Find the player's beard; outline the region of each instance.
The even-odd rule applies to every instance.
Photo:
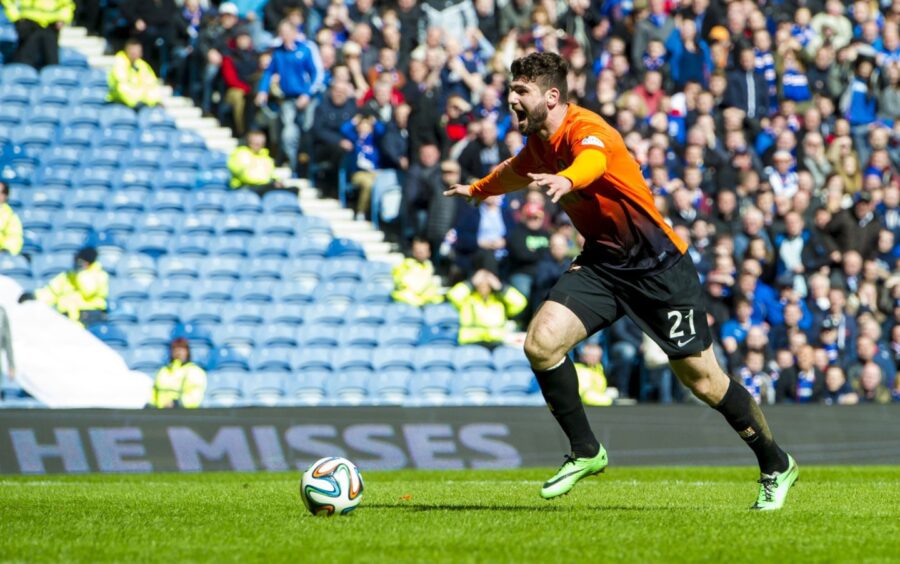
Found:
[[[524,124],[521,120],[519,123],[519,130],[522,135],[525,136],[533,135],[539,133],[544,122],[547,118],[549,113],[546,104],[540,104],[530,111],[529,112],[526,108]]]

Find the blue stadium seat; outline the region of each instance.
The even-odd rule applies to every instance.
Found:
[[[66,126],[62,128],[55,143],[59,146],[82,148],[86,148],[90,147],[93,141],[96,129],[92,126],[86,125],[75,125],[71,126]]]
[[[173,235],[176,229],[178,223],[181,219],[183,214],[175,211],[164,211],[162,212],[149,212],[141,217],[137,229],[138,233],[149,234],[154,234],[161,233],[167,235]]]
[[[297,338],[303,348],[314,347],[325,347],[336,348],[339,343],[340,326],[328,325],[305,324],[297,329]]]
[[[438,404],[446,402],[451,392],[451,383],[455,378],[455,374],[450,370],[445,368],[441,369],[430,370],[426,372],[419,372],[413,375],[409,383],[409,388],[410,396],[424,402],[431,404]]]
[[[453,305],[447,302],[437,304],[429,304],[423,307],[423,313],[424,315],[423,320],[426,325],[433,326],[444,326],[442,327],[458,326],[459,322],[459,313]]]
[[[365,253],[361,245],[355,241],[345,238],[336,238],[331,241],[326,250],[325,256],[329,258],[336,257],[358,257],[365,259]]]
[[[200,213],[191,213],[184,216],[181,223],[180,233],[184,234],[199,235],[216,235],[217,227],[221,219],[221,214],[208,211]]]
[[[468,403],[478,405],[482,405],[488,402],[491,396],[491,385],[494,375],[493,371],[484,371],[474,370],[461,373],[457,373],[452,382],[451,387],[451,395],[463,399]]]
[[[139,348],[132,348],[126,358],[127,363],[130,369],[146,373],[152,375],[160,368],[166,364],[166,350],[161,347],[141,347]]]
[[[196,261],[175,256],[168,256],[159,258],[158,265],[158,274],[160,278],[169,279],[188,279],[195,280],[199,278],[199,271],[196,265]]]
[[[216,190],[209,190],[199,189],[192,192],[187,199],[187,207],[191,212],[196,213],[211,211],[219,213],[224,213],[226,202],[230,196],[229,193]]]
[[[353,303],[354,295],[356,291],[358,284],[352,281],[328,282],[323,281],[316,287],[315,296],[318,303],[338,305],[339,304],[348,304]]]
[[[290,239],[284,236],[256,236],[250,240],[248,247],[248,252],[251,257],[266,258],[264,257],[287,258],[287,249]]]
[[[111,298],[121,303],[125,303],[137,305],[147,301],[150,295],[149,289],[150,283],[145,280],[137,279],[123,279],[119,278],[110,282],[110,294]]]
[[[259,196],[248,189],[240,189],[231,191],[226,200],[225,212],[229,214],[246,214],[244,213],[258,214],[262,213],[262,207]]]
[[[89,168],[103,168],[112,170],[118,167],[122,160],[124,151],[120,148],[114,147],[101,147],[85,150],[82,156],[85,166]]]
[[[129,328],[127,332],[132,346],[141,347],[152,347],[163,348],[168,350],[171,342],[175,324],[167,322],[153,322],[151,323],[142,323],[136,326]]]
[[[208,256],[214,239],[208,235],[200,235],[182,234],[174,237],[170,246],[170,253],[180,257],[194,259]]]
[[[78,209],[99,211],[103,210],[110,195],[109,191],[99,186],[94,188],[76,188],[69,193],[66,200],[66,207],[73,209]]]
[[[55,127],[59,124],[66,109],[60,106],[46,105],[41,105],[32,108],[28,114],[27,119],[28,123],[32,125],[50,125]]]
[[[31,90],[30,101],[31,107],[46,106],[53,106],[61,108],[65,108],[69,101],[68,91],[64,87],[54,86],[39,86]]]
[[[159,188],[154,186],[154,181],[158,171],[139,169],[133,169],[128,168],[120,170],[114,181],[114,186],[120,189],[125,188],[142,188],[148,193],[153,190]]]
[[[121,156],[121,163],[124,168],[133,169],[148,169],[154,171],[158,169],[166,151],[162,149],[153,147],[149,148],[139,147],[126,149]]]
[[[369,326],[371,331],[371,327],[379,327],[383,325],[385,320],[385,306],[377,304],[367,304],[359,305],[359,304],[348,311],[348,315],[347,322],[354,325]]]
[[[39,84],[39,76],[36,69],[28,65],[16,63],[11,63],[0,67],[0,81],[5,85],[35,86]]]
[[[169,142],[172,132],[162,130],[144,129],[138,132],[133,141],[134,148],[153,148],[169,150]]]
[[[172,334],[172,338],[185,338],[193,348],[197,344],[212,346],[212,338],[208,324],[193,322],[185,322],[183,319],[175,328]],[[185,304],[184,309],[187,309],[189,306]]]
[[[64,127],[76,128],[87,127],[93,129],[99,127],[100,119],[100,110],[96,107],[80,105],[76,105],[67,107],[65,112],[61,117],[61,122]]]
[[[183,303],[188,303],[191,299],[191,293],[196,282],[189,280],[161,280],[154,284],[151,291],[152,299],[169,303],[173,308],[176,304]]]
[[[327,325],[340,325],[344,323],[350,308],[346,305],[337,305],[337,306],[319,303],[306,307],[307,324],[318,325],[322,324]]]
[[[23,235],[23,239],[22,254],[29,256],[33,256],[43,252],[43,247],[41,241],[42,234],[37,232],[24,230]]]
[[[355,257],[349,258],[334,258],[324,261],[319,272],[322,280],[325,281],[336,282],[344,280],[359,281],[363,280],[362,276],[362,272],[365,261]]]
[[[454,365],[452,360],[455,347],[442,345],[425,345],[417,348],[415,361],[417,369],[420,372],[436,369],[441,369],[454,370]]]
[[[138,128],[138,121],[134,110],[122,105],[115,104],[111,104],[104,107],[100,113],[100,126],[105,129],[128,129],[133,131]]]
[[[47,279],[72,268],[73,262],[73,257],[72,253],[61,253],[57,254],[45,254],[33,257],[32,262],[32,277],[38,280]]]
[[[219,223],[218,233],[221,235],[254,235],[257,215],[244,213],[245,214],[228,214],[222,217]]]
[[[204,140],[199,134],[183,130],[176,130],[170,134],[169,144],[172,149],[196,149],[207,150]]]
[[[223,312],[223,324],[228,325],[259,326],[265,322],[261,308],[258,304],[246,303],[232,303]]]
[[[312,216],[302,216],[297,218],[300,222],[300,226],[299,231],[307,238],[330,243],[333,236],[329,221],[325,218]]]
[[[110,301],[107,316],[107,322],[118,327],[131,327],[136,325],[140,322],[139,309],[130,304],[120,304]]]
[[[155,213],[176,212],[180,215],[184,212],[184,196],[180,191],[165,190],[161,190],[152,193],[146,204],[150,211]]]
[[[188,192],[195,188],[196,184],[196,173],[191,171],[163,169],[158,175],[154,184],[155,190],[180,190],[184,192]]]
[[[43,246],[48,252],[55,253],[69,253],[72,255],[84,246],[86,238],[84,231],[53,231],[44,237],[43,242]]]
[[[325,252],[329,244],[318,240],[307,238],[302,231],[290,243],[288,247],[288,253],[291,258],[303,259],[312,258],[321,258],[325,256]]]
[[[43,68],[40,73],[39,81],[41,85],[58,86],[62,86],[68,88],[73,88],[81,84],[82,71],[79,69],[57,65],[51,65]]]
[[[291,372],[293,350],[286,348],[265,348],[256,352],[251,360],[251,369],[253,372],[270,370],[278,370],[286,372]]]
[[[98,110],[107,103],[106,99],[108,92],[108,87],[89,86],[85,86],[70,91],[70,106],[73,110],[79,108],[93,108]],[[98,119],[97,123],[99,123],[99,114]]]
[[[301,215],[301,211],[297,195],[292,192],[285,190],[274,190],[265,194],[262,199],[263,214],[270,217],[274,215],[283,215],[289,217],[295,217]]]
[[[456,372],[464,372],[474,370],[494,370],[493,358],[491,352],[486,348],[479,345],[464,345],[456,348],[453,353],[453,361]]]
[[[306,316],[306,308],[303,304],[289,303],[285,303],[281,302],[268,306],[265,315],[265,323],[269,324],[298,327],[304,324]]]
[[[274,288],[273,300],[277,303],[298,305],[309,304],[315,300],[318,283],[308,280],[295,280],[293,281],[284,281],[280,284],[276,284]]]
[[[84,185],[101,186],[111,188],[118,173],[118,170],[114,168],[98,167],[83,167],[78,169],[72,177],[72,183],[75,187]]]
[[[230,190],[231,173],[227,170],[215,169],[217,170],[205,170],[199,173],[196,179],[198,188],[209,189],[218,189],[218,191],[225,192]]]
[[[213,342],[219,347],[224,347],[231,348],[237,351],[247,358],[252,354],[255,347],[259,328],[255,326],[245,325],[234,325],[225,323],[213,329],[212,334]],[[228,313],[227,308],[223,313]]]
[[[233,295],[233,289],[234,283],[232,280],[220,279],[203,279],[196,283],[193,290],[193,299],[206,303],[226,303],[231,302]]]
[[[264,213],[259,218],[256,225],[256,232],[261,235],[266,236],[283,236],[292,237],[296,236],[296,232],[297,223],[295,218],[291,216]]]
[[[206,151],[203,159],[202,160],[202,166],[203,170],[228,169],[228,164],[229,155],[225,153],[217,151]]]
[[[250,367],[248,357],[236,349],[228,347],[219,347],[214,349],[210,356],[209,365],[210,370],[240,370],[249,371]]]
[[[46,188],[36,187],[22,193],[23,214],[30,210],[61,210],[64,204],[65,191],[60,188]]]
[[[162,107],[145,107],[140,110],[138,114],[138,125],[141,130],[151,129],[155,131],[161,131],[170,132],[176,129],[175,121]]]
[[[198,266],[201,270],[201,273],[204,278],[213,279],[236,280],[240,279],[243,273],[242,259],[234,257],[224,257],[214,256],[198,262]]]
[[[93,147],[117,147],[125,149],[131,145],[134,137],[134,131],[130,128],[101,128],[98,134],[94,136]],[[101,111],[101,123],[104,115]]]
[[[0,274],[7,276],[31,276],[31,266],[28,260],[24,257],[20,255],[16,256],[10,255],[6,253],[2,253],[0,256]]]
[[[312,281],[317,283],[321,280],[319,274],[325,259],[310,257],[300,260],[291,260],[283,261],[282,279],[288,281]]]
[[[229,236],[220,236],[213,239],[210,249],[211,254],[215,256],[228,257],[238,257],[242,258],[248,255],[249,238],[242,235],[233,235]]]
[[[31,184],[34,178],[37,165],[26,160],[19,160],[13,162],[6,166],[7,171],[11,171],[13,179],[20,184],[25,185]],[[43,150],[43,146],[34,145],[22,145],[24,152],[32,154],[37,153]]]
[[[170,235],[166,233],[148,232],[141,232],[139,231],[129,237],[127,247],[129,252],[145,254],[155,258],[162,256],[168,253],[168,243]]]
[[[399,324],[420,326],[423,322],[423,314],[422,309],[405,303],[397,302],[385,305],[385,323],[388,325],[395,325]]]
[[[368,396],[374,401],[379,404],[386,405],[401,405],[406,399],[409,392],[409,382],[413,378],[414,372],[411,368],[393,368],[385,372],[377,371],[370,376],[368,383]]]
[[[299,346],[295,328],[284,325],[265,325],[259,333],[257,344],[267,348],[295,348]]]
[[[269,281],[247,280],[242,280],[236,284],[233,290],[234,294],[234,300],[238,302],[251,303],[270,303],[273,299],[273,283]]]
[[[128,347],[128,339],[125,333],[120,329],[113,325],[106,323],[98,323],[89,327],[89,332],[110,346],[115,346]]]
[[[62,66],[81,69],[87,69],[88,65],[88,62],[86,58],[82,53],[75,49],[64,47],[59,48],[59,61]]]
[[[253,405],[266,406],[275,406],[281,404],[286,394],[286,379],[288,374],[280,372],[264,371],[256,374],[251,378],[244,379],[244,398],[246,402]]]
[[[363,280],[375,283],[382,283],[390,285],[394,284],[392,268],[390,264],[378,261],[366,261],[363,268]]]
[[[362,349],[365,348],[370,349],[375,348],[378,344],[378,339],[377,334],[370,326],[350,324],[346,324],[343,328],[340,334],[340,345],[343,347],[353,347]]]
[[[330,379],[326,383],[326,394],[329,399],[335,400],[343,404],[354,405],[358,405],[364,402],[368,395],[369,383],[373,375],[372,370],[359,367],[337,373]]]
[[[190,302],[183,305],[179,311],[179,317],[181,322],[187,326],[219,325],[222,321],[221,308],[218,304]]]
[[[48,232],[53,226],[53,213],[49,209],[37,207],[29,204],[20,211],[18,213],[24,231],[29,231],[41,234]]]
[[[458,326],[450,326],[426,325],[421,328],[419,335],[419,345],[445,345],[456,346],[458,339]]]
[[[119,213],[126,212],[143,212],[145,207],[143,203],[147,193],[142,189],[138,188],[136,189],[126,189],[113,191],[107,205],[109,210]],[[129,216],[136,222],[132,225],[131,232],[133,232],[137,223],[139,216],[135,214]]]
[[[379,343],[378,347],[414,346],[418,344],[420,337],[421,327],[414,325],[391,325],[387,324],[384,329],[378,332]]]
[[[246,267],[245,277],[254,280],[266,280],[277,281],[281,280],[281,272],[283,267],[281,258],[271,258],[255,258],[250,260]]]
[[[180,307],[174,307],[169,303],[152,300],[140,306],[137,310],[140,322],[143,324],[158,323],[162,322],[171,324],[171,326],[181,321],[180,316]]]
[[[203,406],[214,407],[231,407],[240,403],[243,398],[243,389],[245,377],[241,372],[237,372],[233,366],[228,365],[224,366],[218,366],[216,370],[207,374],[207,386],[203,402]]]
[[[7,83],[0,86],[0,104],[7,106],[13,106],[21,108],[23,110],[30,104],[31,94],[31,89],[25,86]]]
[[[56,228],[67,230],[79,230],[86,233],[92,230],[94,226],[94,218],[99,214],[89,210],[64,209],[56,213],[54,220]]]
[[[53,125],[26,125],[13,131],[13,137],[12,141],[16,144],[23,146],[34,145],[46,147],[50,145],[56,136],[56,129]]]
[[[358,304],[387,304],[392,302],[391,292],[395,289],[393,282],[389,283],[381,282],[366,282],[357,286],[353,299]]]
[[[375,370],[379,372],[395,368],[407,368],[411,370],[415,367],[416,348],[411,346],[396,345],[388,347],[379,347],[373,350],[372,357],[372,363]]]
[[[58,166],[73,167],[77,166],[81,163],[82,153],[78,148],[70,147],[56,146],[50,148],[41,155],[41,164],[45,166]]]
[[[323,400],[326,393],[325,384],[333,375],[331,371],[327,369],[317,368],[311,368],[302,372],[296,373],[293,376],[286,379],[286,401],[293,405],[306,406],[312,406],[319,405]]]
[[[312,370],[332,370],[332,359],[334,348],[330,347],[314,346],[304,346],[292,352],[292,365],[295,370],[301,372]]]
[[[0,124],[11,126],[18,126],[23,120],[24,115],[22,110],[19,106],[11,104],[0,104]]]
[[[493,352],[493,359],[496,369],[501,372],[518,369],[530,370],[530,363],[525,355],[523,348],[519,347],[503,346],[499,346]]]
[[[502,371],[493,376],[490,383],[490,388],[493,395],[508,398],[518,397],[520,398],[534,395],[539,392],[539,388],[533,373],[530,368],[524,368],[518,367],[509,371]]]

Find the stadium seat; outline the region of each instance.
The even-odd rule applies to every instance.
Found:
[[[259,304],[245,303],[232,303],[223,312],[223,325],[229,325],[258,326],[264,323],[264,318]]]
[[[256,374],[251,378],[244,379],[244,398],[247,403],[254,405],[267,406],[271,407],[281,404],[286,394],[286,374],[278,372],[268,372],[264,371]]]
[[[437,345],[425,345],[417,348],[415,360],[417,369],[420,372],[436,369],[441,369],[454,370],[454,365],[452,360],[455,347],[451,346]]]
[[[54,231],[46,235],[43,240],[43,246],[48,252],[55,253],[71,253],[72,255],[84,246],[86,239],[84,231],[78,230],[74,231]]]
[[[143,129],[138,132],[133,141],[133,146],[137,148],[153,148],[169,150],[169,140],[173,132],[151,129]]]
[[[159,213],[174,212],[181,214],[185,211],[184,202],[184,194],[178,191],[168,190],[161,190],[152,193],[145,205],[151,212]],[[171,232],[174,232],[176,226],[172,226]]]
[[[321,280],[319,274],[325,259],[308,257],[302,260],[291,260],[283,261],[282,279],[286,281],[312,281],[317,283]]]
[[[458,372],[454,378],[451,385],[451,395],[463,399],[468,403],[476,405],[483,405],[489,401],[491,396],[491,382],[494,376],[494,371],[484,371],[474,370],[461,373]]]
[[[265,315],[265,323],[270,324],[294,327],[298,327],[304,324],[306,316],[306,308],[303,304],[279,302],[268,306]]]
[[[77,148],[60,146],[53,146],[42,154],[40,159],[43,166],[56,166],[73,167],[77,166],[81,163],[82,151]]]
[[[255,232],[256,214],[227,214],[221,218],[218,228],[219,235],[253,235]]]
[[[49,209],[29,205],[17,213],[18,214],[24,231],[30,231],[39,234],[47,233],[53,227],[53,214]]]
[[[235,301],[247,303],[270,303],[273,299],[273,282],[262,280],[242,280],[236,284],[233,290]]]
[[[114,186],[118,188],[142,188],[146,191],[149,192],[155,189],[162,189],[162,187],[154,186],[154,182],[158,171],[140,169],[126,168],[120,171],[114,181]]]
[[[108,210],[119,212],[144,212],[144,200],[146,196],[146,191],[140,188],[129,189],[115,190],[111,193],[111,197],[107,205]],[[139,219],[136,215],[134,219]]]
[[[100,126],[105,129],[136,130],[138,127],[138,121],[134,110],[125,106],[116,104],[111,104],[103,108],[100,113]]]
[[[37,280],[43,280],[48,279],[64,271],[71,269],[73,264],[73,255],[70,253],[61,253],[59,254],[45,254],[33,257],[32,262],[32,276]]]
[[[128,339],[126,335],[122,330],[115,326],[107,323],[98,323],[89,327],[90,332],[105,343],[112,346],[128,347]]]
[[[304,342],[304,346],[296,350],[292,354],[292,365],[295,371],[304,372],[310,370],[332,370],[332,358],[334,349],[332,347],[312,346],[307,346]]]
[[[410,396],[425,404],[434,405],[439,405],[447,401],[451,392],[451,382],[455,379],[455,375],[450,369],[444,368],[442,369],[436,369],[425,372],[418,372],[412,376],[409,382],[409,388]]]
[[[238,257],[242,258],[248,256],[248,252],[249,238],[242,235],[231,235],[229,236],[220,236],[213,239],[210,249],[210,253],[215,256],[226,257]]]
[[[66,207],[71,209],[103,211],[110,195],[109,191],[100,187],[92,188],[76,188],[69,193],[66,199]]]
[[[363,268],[365,261],[352,256],[352,258],[335,258],[324,261],[319,272],[320,276],[323,281],[337,282],[345,280],[355,281],[354,282],[363,280],[362,275]]]
[[[173,237],[170,247],[170,253],[184,259],[195,259],[208,256],[213,242],[213,237],[208,235],[200,235],[183,234]]]
[[[0,104],[9,107],[16,107],[25,110],[30,103],[31,97],[31,89],[22,85],[10,84],[3,84],[0,88]]]
[[[167,353],[165,348],[159,347],[140,347],[138,348],[132,348],[126,358],[127,363],[130,369],[142,372],[149,375],[154,375],[157,370],[166,364],[167,359],[166,357]]]
[[[187,199],[187,208],[194,213],[198,213],[210,211],[218,213],[223,213],[230,194],[215,190],[198,189],[192,192]]]
[[[117,175],[117,169],[110,167],[95,167],[83,167],[78,169],[72,177],[72,182],[73,186],[101,186],[107,188],[111,188]]]
[[[329,243],[318,240],[307,238],[305,233],[301,231],[297,234],[296,238],[292,239],[288,246],[288,253],[291,258],[299,259],[320,258],[324,257]]]
[[[229,187],[231,179],[231,173],[227,170],[204,170],[197,175],[196,180],[198,188],[207,189],[217,189],[221,192],[231,191]]]
[[[188,279],[195,280],[199,278],[199,271],[196,266],[196,261],[176,256],[166,256],[160,258],[158,262],[158,274],[160,278],[169,279]]]
[[[431,326],[423,326],[419,333],[419,345],[443,345],[456,346],[458,339],[458,326],[441,326],[433,325]]]
[[[378,347],[385,347],[410,346],[415,346],[419,343],[421,330],[420,326],[410,325],[394,325],[386,324],[383,330],[379,330],[378,335]]]
[[[332,378],[333,374],[330,370],[319,368],[310,368],[286,378],[286,401],[292,405],[305,406],[313,406],[318,405],[324,400],[326,392],[325,387],[326,382]]]
[[[369,378],[368,385],[368,396],[373,402],[383,405],[400,405],[406,400],[409,390],[409,383],[415,372],[410,368],[396,367],[386,371],[377,371]]]
[[[138,113],[138,125],[141,130],[145,130],[150,129],[156,131],[165,131],[170,132],[176,129],[176,125],[172,117],[166,112],[164,108],[158,106],[156,107],[144,107]]]
[[[266,236],[279,236],[294,237],[297,233],[297,223],[295,217],[284,215],[271,215],[266,212],[258,219],[256,226],[256,232],[261,235]]]
[[[455,307],[449,303],[446,302],[438,304],[429,304],[423,307],[423,320],[426,325],[435,326],[441,326],[446,327],[459,325],[459,314]]]
[[[187,192],[193,189],[196,185],[196,173],[191,171],[179,170],[162,169],[155,180],[153,188],[157,190],[179,190],[183,192]]]
[[[198,260],[198,266],[201,271],[202,277],[209,279],[230,280],[237,280],[241,278],[243,270],[241,258],[224,256],[226,257],[213,256],[201,261]]]
[[[363,274],[362,279],[368,282],[377,283],[382,283],[388,285],[393,286],[394,282],[392,268],[390,264],[378,261],[366,261],[363,266]]]
[[[332,305],[348,305],[353,303],[354,297],[358,284],[352,281],[330,282],[324,281],[318,284],[314,293],[317,303]]]
[[[154,171],[158,169],[165,153],[164,149],[156,148],[146,148],[141,147],[137,148],[131,148],[124,151],[117,149],[121,154],[121,162],[123,167],[131,170],[138,169],[150,170]]]
[[[174,326],[173,324],[160,322],[141,324],[129,330],[129,340],[132,346],[141,347],[147,347],[168,348],[171,342]]]
[[[297,333],[294,327],[283,325],[266,325],[260,330],[257,340],[257,344],[267,348],[288,348],[292,349],[298,347],[299,343],[297,337]]]
[[[315,298],[318,285],[315,281],[307,280],[296,280],[292,281],[283,281],[274,286],[273,300],[277,303],[284,304],[300,305],[312,303]]]
[[[234,370],[234,367],[228,366],[218,366],[217,370],[210,372],[207,376],[207,386],[203,402],[203,406],[214,407],[229,407],[234,406],[240,403],[243,397],[243,387],[242,383],[246,377],[243,374]]]
[[[248,252],[251,257],[263,258],[268,257],[287,259],[287,247],[291,238],[283,236],[256,236],[250,240],[248,247]]]
[[[295,217],[301,215],[301,211],[297,195],[292,192],[285,190],[274,190],[265,194],[262,199],[263,213],[266,216],[271,217],[275,215],[290,217]]]
[[[118,278],[110,282],[110,294],[111,298],[121,303],[133,304],[137,305],[147,301],[150,296],[150,290],[151,282],[144,279],[126,279]]]
[[[129,254],[122,257],[117,264],[116,268],[116,272],[119,277],[124,277],[133,279],[142,278],[151,281],[157,279],[157,269],[156,264],[152,258],[146,255],[136,254]]]
[[[365,401],[368,395],[369,382],[373,374],[370,369],[359,367],[342,371],[335,374],[326,381],[326,394],[329,399],[335,400],[341,404],[352,405],[360,405]]]
[[[224,347],[233,349],[248,359],[256,346],[256,338],[259,332],[258,327],[246,325],[232,324],[224,323],[213,329],[212,334],[213,342],[219,347]]]
[[[0,255],[0,274],[7,276],[31,276],[31,266],[28,260],[23,256],[14,256],[4,253]]]
[[[59,48],[59,61],[61,66],[82,69],[86,69],[88,65],[88,62],[86,58],[82,53],[75,49],[64,47]]]
[[[262,213],[262,207],[260,197],[254,192],[248,189],[240,189],[236,190],[232,190],[225,201],[226,203],[225,212],[228,214],[258,214]]]
[[[156,282],[151,289],[151,294],[153,299],[169,303],[173,307],[177,304],[185,303],[191,300],[191,295],[195,282],[190,280],[174,280],[168,279]]]
[[[11,126],[18,126],[23,120],[23,112],[21,108],[16,105],[8,104],[0,104],[0,124]]]
[[[392,302],[391,294],[394,288],[394,283],[376,282],[366,282],[357,286],[353,299],[358,304],[387,304]]]
[[[64,109],[69,101],[69,95],[65,88],[57,86],[39,86],[31,90],[30,99],[30,104],[32,108],[37,107],[46,107],[51,106]]]
[[[523,369],[530,370],[530,363],[525,355],[524,351],[521,347],[499,346],[493,352],[493,357],[494,365],[499,372],[507,371],[517,369]]]
[[[93,141],[95,133],[95,127],[88,125],[74,125],[63,127],[57,138],[57,146],[73,147],[83,149],[90,147]]]
[[[165,170],[182,171],[186,171],[195,174],[200,170],[202,159],[206,151],[194,149],[177,150],[167,153],[160,163],[161,168]]]
[[[245,277],[252,280],[264,280],[277,281],[281,280],[281,276],[283,268],[282,259],[271,257],[269,258],[253,258],[247,263]]]
[[[345,238],[337,238],[332,240],[326,249],[325,254],[326,258],[339,257],[358,257],[362,259],[366,258],[364,250],[358,242]]]
[[[16,63],[10,63],[0,67],[0,82],[5,85],[36,86],[40,83],[38,71],[35,68],[28,65]]]
[[[494,367],[493,358],[490,351],[485,347],[478,345],[464,345],[456,348],[453,353],[453,361],[454,367],[457,372],[463,372],[481,370],[481,371],[488,370],[493,371]]]
[[[203,279],[195,283],[192,294],[193,299],[206,303],[231,303],[233,296],[233,291],[234,281],[226,279]]]
[[[169,144],[172,149],[195,149],[208,150],[203,139],[199,134],[188,131],[180,130],[176,130],[170,134],[169,140]]]
[[[48,105],[39,105],[31,109],[26,118],[29,124],[36,125],[50,125],[55,127],[61,122],[62,116],[65,112],[65,108],[60,106]]]
[[[340,334],[340,345],[344,347],[351,347],[372,349],[378,345],[378,340],[376,332],[370,326],[348,323],[343,328]]]
[[[251,371],[255,373],[257,372],[277,370],[290,373],[293,350],[286,348],[265,348],[256,351],[251,361]]]
[[[154,258],[158,258],[168,253],[168,243],[171,235],[163,232],[143,232],[139,231],[128,237],[127,246],[129,252],[145,254]]]
[[[179,317],[182,324],[194,326],[219,325],[222,321],[221,307],[217,304],[193,302],[189,302],[179,308]]]
[[[86,233],[92,230],[95,224],[94,219],[98,215],[95,211],[85,210],[65,209],[60,211],[53,217],[57,228],[67,230],[79,230]]]
[[[25,147],[29,145],[48,147],[53,141],[56,135],[56,129],[53,125],[26,125],[13,131],[13,137],[12,141],[16,144]]]
[[[181,221],[180,230],[180,234],[201,235],[207,235],[212,236],[216,235],[217,226],[221,219],[221,214],[209,211],[198,213],[191,213],[184,216]]]
[[[134,132],[131,128],[101,128],[98,135],[94,135],[93,147],[116,147],[124,149],[130,146],[133,140]],[[103,119],[103,114],[101,111],[101,123]]]
[[[334,348],[339,345],[340,326],[308,323],[302,326],[297,329],[297,338],[303,347],[329,347]]]
[[[187,340],[192,347],[198,344],[212,346],[212,338],[208,325],[203,323],[191,322],[181,322],[175,328],[172,334],[172,338],[183,338]],[[182,309],[186,310],[191,306],[187,305]]]
[[[343,324],[348,314],[349,308],[345,305],[334,306],[325,304],[315,304],[306,308],[307,324],[316,325],[338,325]]]
[[[423,314],[422,309],[405,303],[397,302],[385,305],[385,324],[390,325],[397,325],[399,324],[420,326],[423,322]]]
[[[181,321],[179,313],[180,308],[174,308],[168,303],[153,300],[141,305],[137,310],[139,319],[142,324],[157,323],[165,322],[173,325]]]
[[[416,349],[411,346],[396,345],[396,346],[385,347],[381,346],[372,351],[372,363],[375,370],[379,372],[394,368],[403,368],[414,369],[415,365]]]
[[[533,373],[530,368],[524,369],[518,367],[508,371],[501,371],[492,376],[490,383],[491,392],[495,397],[512,398],[527,396],[538,395],[539,389]]]
[[[347,324],[375,327],[379,327],[383,325],[385,320],[385,306],[378,304],[359,304],[348,310]]]
[[[99,114],[99,109],[107,103],[106,99],[108,92],[108,87],[84,86],[70,91],[70,108],[74,109],[83,108],[89,108],[97,110]],[[99,124],[99,115],[96,123]]]

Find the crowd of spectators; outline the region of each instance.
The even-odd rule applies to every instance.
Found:
[[[509,1],[399,0],[247,0],[220,3],[213,0],[121,0],[114,27],[94,22],[114,40],[130,37],[139,42],[153,71],[242,134],[262,130],[272,159],[312,178],[328,195],[345,177],[359,216],[368,216],[386,184],[400,184],[403,200],[387,229],[405,249],[418,245],[429,266],[406,265],[418,278],[397,289],[428,288],[429,268],[450,279],[454,303],[478,295],[484,303],[512,289],[528,303],[503,312],[523,326],[579,250],[579,237],[564,212],[538,191],[526,190],[473,206],[440,197],[447,185],[477,178],[522,148],[525,142],[505,101],[510,61],[536,49],[560,52],[569,62],[569,101],[594,110],[617,127],[639,163],[658,207],[685,241],[706,289],[706,308],[722,365],[762,401],[846,403],[900,399],[900,276],[897,268],[900,255],[900,2],[821,0],[757,3],[747,0]],[[630,320],[621,319],[602,335],[605,375],[621,396],[675,402],[685,395],[650,342]],[[83,2],[76,19],[92,9]]]

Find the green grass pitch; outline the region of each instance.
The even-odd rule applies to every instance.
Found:
[[[569,496],[547,502],[538,497],[538,488],[551,470],[363,472],[366,487],[361,507],[349,517],[317,518],[306,513],[298,496],[299,473],[261,474],[227,474],[0,478],[0,561],[117,562],[330,562],[442,561],[447,562],[671,562],[675,561],[744,562],[884,562],[900,560],[900,467],[808,467],[801,467],[801,477],[782,512],[764,514],[747,511],[757,492],[752,468],[611,468],[605,474],[582,481]]]

